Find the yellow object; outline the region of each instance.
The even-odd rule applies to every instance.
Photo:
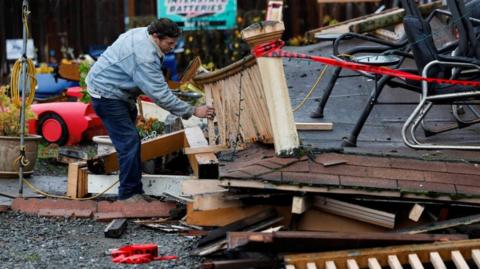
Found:
[[[22,60],[20,59],[15,62],[15,63],[12,69],[11,76],[10,86],[12,99],[13,103],[18,107],[21,107],[21,94],[20,89],[24,86],[19,84],[23,82],[21,81],[22,65]],[[31,88],[29,92],[25,91],[26,97],[25,103],[28,107],[32,103],[34,98],[37,82],[35,76],[35,68],[33,63],[29,58],[26,61],[27,68],[26,66],[26,73],[27,87]]]
[[[48,74],[53,73],[54,69],[55,68],[49,67],[46,63],[42,63],[41,62],[40,67],[36,68],[36,73],[39,74]]]
[[[12,101],[17,107],[21,107],[21,99],[20,88],[22,68],[22,60],[18,59],[15,63],[12,69],[10,85]],[[29,94],[25,93],[26,98],[25,103],[28,107],[33,101],[36,87],[37,83],[35,76],[35,68],[33,63],[30,59],[26,59],[26,73],[27,87],[30,86],[30,90]],[[29,31],[27,19],[28,15],[28,12],[24,12],[22,19],[23,23],[25,27],[27,39],[29,36]]]

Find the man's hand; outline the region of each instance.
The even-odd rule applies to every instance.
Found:
[[[195,107],[193,115],[200,118],[207,118],[211,120],[213,120],[215,117],[215,110],[213,107],[205,105],[201,106]]]

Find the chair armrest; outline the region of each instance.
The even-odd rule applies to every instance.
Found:
[[[435,60],[430,62],[426,65],[422,71],[422,76],[426,78],[428,73],[429,69],[437,65],[443,66],[458,67],[469,67],[475,69],[480,70],[480,65],[468,62],[464,62],[456,61],[457,62],[451,61],[449,62],[445,61],[441,61]],[[422,81],[422,94],[425,98],[428,94],[428,85],[427,81]]]

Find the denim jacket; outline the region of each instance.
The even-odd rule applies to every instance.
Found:
[[[86,80],[88,91],[93,97],[97,96],[112,99],[123,100],[134,104],[139,93],[138,87],[145,94],[154,100],[156,104],[175,115],[187,119],[193,114],[193,107],[187,103],[180,100],[172,93],[167,84],[161,70],[163,59],[163,54],[155,43],[151,40],[146,27],[131,29],[118,37],[119,38],[106,50],[92,67],[87,75]]]

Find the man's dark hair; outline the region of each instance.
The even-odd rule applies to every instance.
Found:
[[[181,32],[180,28],[179,27],[176,23],[169,19],[165,18],[161,18],[152,22],[148,27],[147,29],[149,34],[157,33],[155,34],[157,34],[159,38],[166,38],[164,37],[176,38],[180,36]]]

